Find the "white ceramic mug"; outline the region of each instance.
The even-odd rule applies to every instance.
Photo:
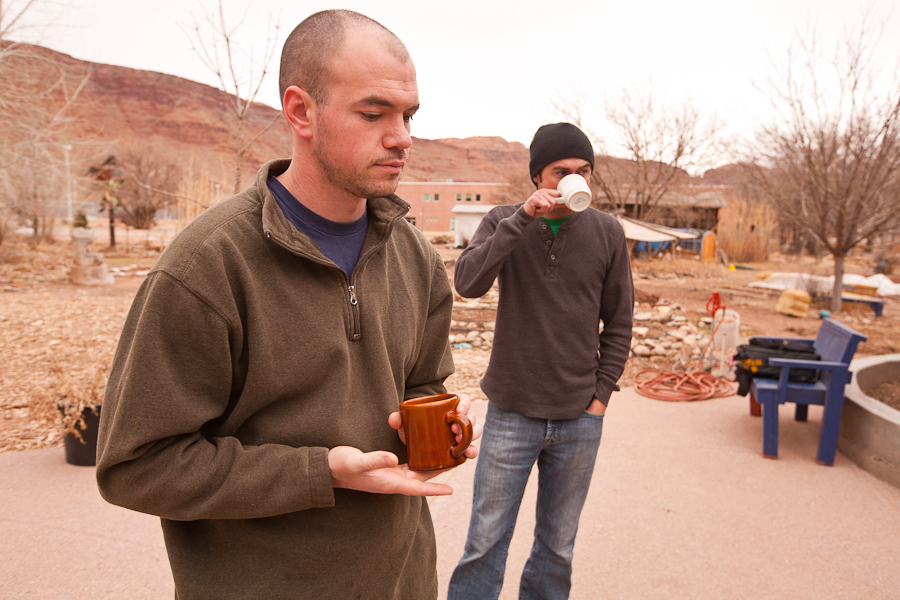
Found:
[[[592,194],[590,186],[583,176],[576,174],[571,174],[562,178],[557,186],[557,190],[562,196],[556,200],[558,204],[565,204],[567,208],[575,212],[580,212],[586,209],[590,206],[592,199]]]

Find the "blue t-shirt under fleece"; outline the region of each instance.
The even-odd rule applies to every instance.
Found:
[[[306,234],[314,241],[325,256],[333,261],[346,273],[349,278],[358,261],[368,227],[367,208],[358,220],[347,223],[334,222],[315,213],[301,203],[274,177],[269,177],[267,183],[284,215],[297,229]]]

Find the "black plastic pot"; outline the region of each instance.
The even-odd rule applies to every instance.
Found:
[[[81,413],[84,423],[83,429],[78,422],[74,425],[80,433],[81,439],[75,433],[69,432],[65,435],[64,442],[66,463],[78,466],[96,466],[97,446],[101,404],[84,406]],[[65,414],[66,406],[59,404],[59,410]]]

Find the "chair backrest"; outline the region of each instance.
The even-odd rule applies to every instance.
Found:
[[[837,362],[849,364],[860,342],[866,341],[866,337],[844,324],[828,317],[822,323],[814,344],[814,348],[823,361]]]

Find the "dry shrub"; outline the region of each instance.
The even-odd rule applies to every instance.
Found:
[[[84,409],[101,405],[110,368],[106,364],[91,366],[81,371],[67,371],[60,365],[53,365],[50,369],[49,385],[38,385],[33,393],[32,418],[49,426],[55,425],[58,435],[73,433],[80,439],[80,430],[85,427],[83,416]]]

